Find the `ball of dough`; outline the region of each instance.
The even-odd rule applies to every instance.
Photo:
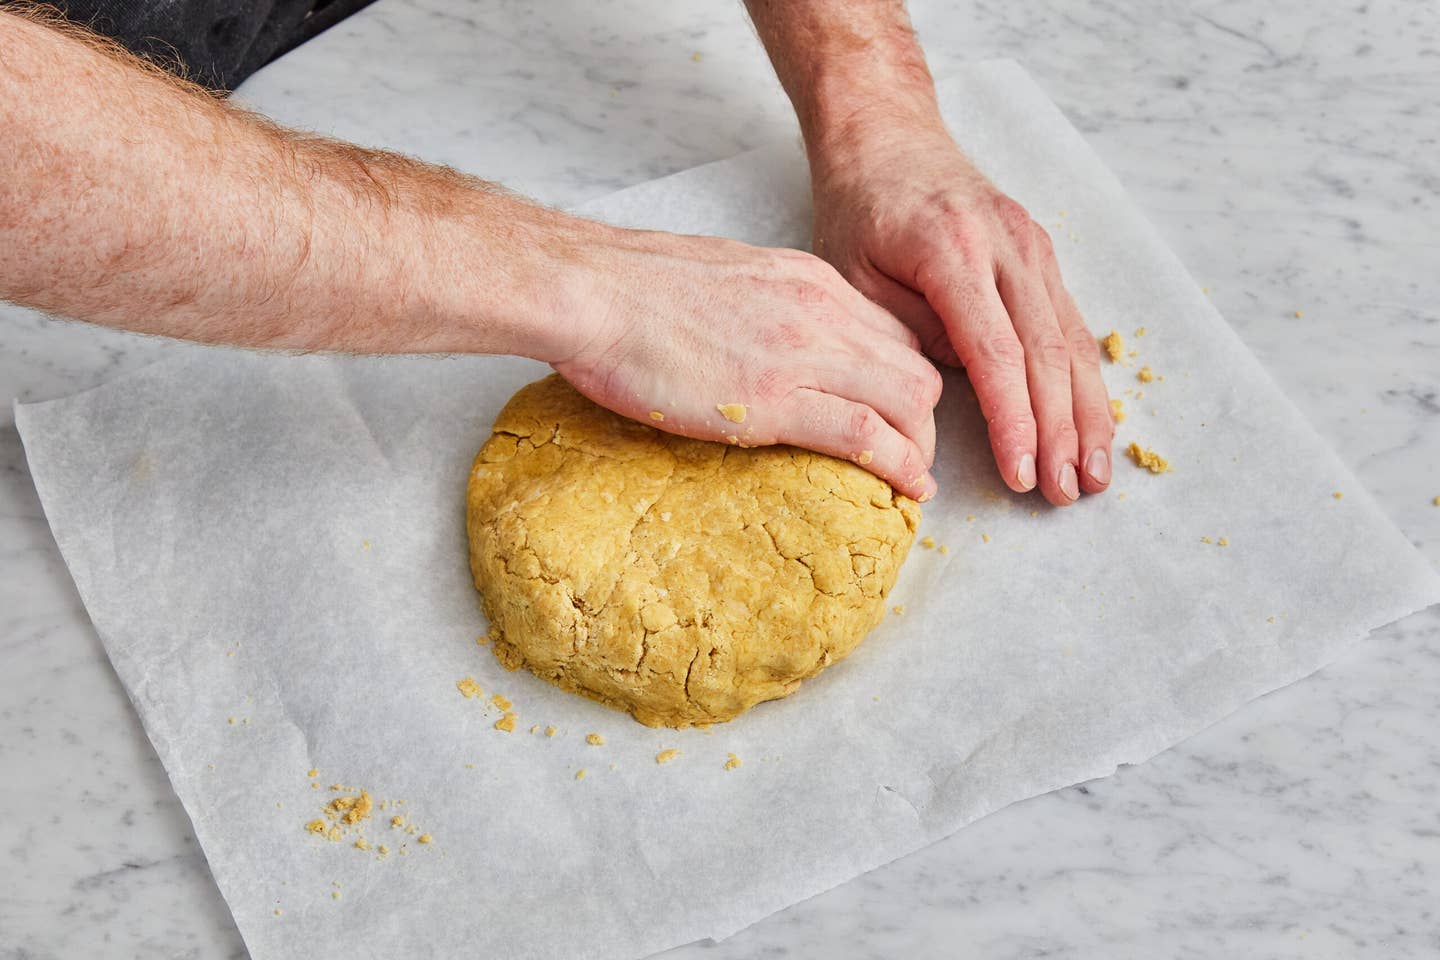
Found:
[[[919,506],[852,463],[786,446],[748,449],[678,437],[618,416],[587,400],[556,374],[521,389],[503,409],[473,466],[468,485],[467,516],[472,574],[491,624],[492,650],[507,668],[526,667],[544,680],[629,713],[645,725],[675,727],[729,720],[758,703],[791,694],[802,681],[849,654],[884,615],[885,600],[915,535]]]

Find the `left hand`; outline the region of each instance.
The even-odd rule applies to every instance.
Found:
[[[973,166],[942,127],[895,126],[868,130],[844,145],[843,154],[812,163],[815,217],[814,252],[828,260],[861,292],[909,325],[933,360],[966,368],[985,417],[995,459],[1006,485],[1019,493],[1038,487],[1049,502],[1064,507],[1085,493],[1103,492],[1110,480],[1113,427],[1106,389],[1100,375],[1098,345],[1064,285],[1049,236],[1020,204],[1000,191]]]

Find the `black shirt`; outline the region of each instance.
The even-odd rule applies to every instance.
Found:
[[[367,0],[52,0],[67,18],[115,40],[133,52],[211,89],[229,91],[260,67],[371,2]]]

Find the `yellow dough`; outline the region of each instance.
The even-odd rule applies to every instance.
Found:
[[[746,449],[670,435],[603,410],[554,375],[522,388],[503,409],[473,465],[466,498],[471,569],[490,621],[494,653],[510,670],[523,666],[560,687],[632,714],[642,724],[673,727],[730,720],[756,704],[795,692],[802,681],[849,654],[883,617],[886,599],[920,522],[919,506],[854,464],[785,446]]]

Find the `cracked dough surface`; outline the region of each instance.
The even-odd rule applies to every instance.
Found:
[[[508,668],[526,667],[545,680],[626,712],[649,726],[681,727],[731,719],[758,703],[793,693],[802,681],[849,654],[884,615],[885,600],[914,537],[919,506],[855,464],[785,446],[744,449],[667,434],[603,410],[555,374],[522,388],[503,409],[472,467],[466,499],[471,569],[489,618],[493,652]]]

